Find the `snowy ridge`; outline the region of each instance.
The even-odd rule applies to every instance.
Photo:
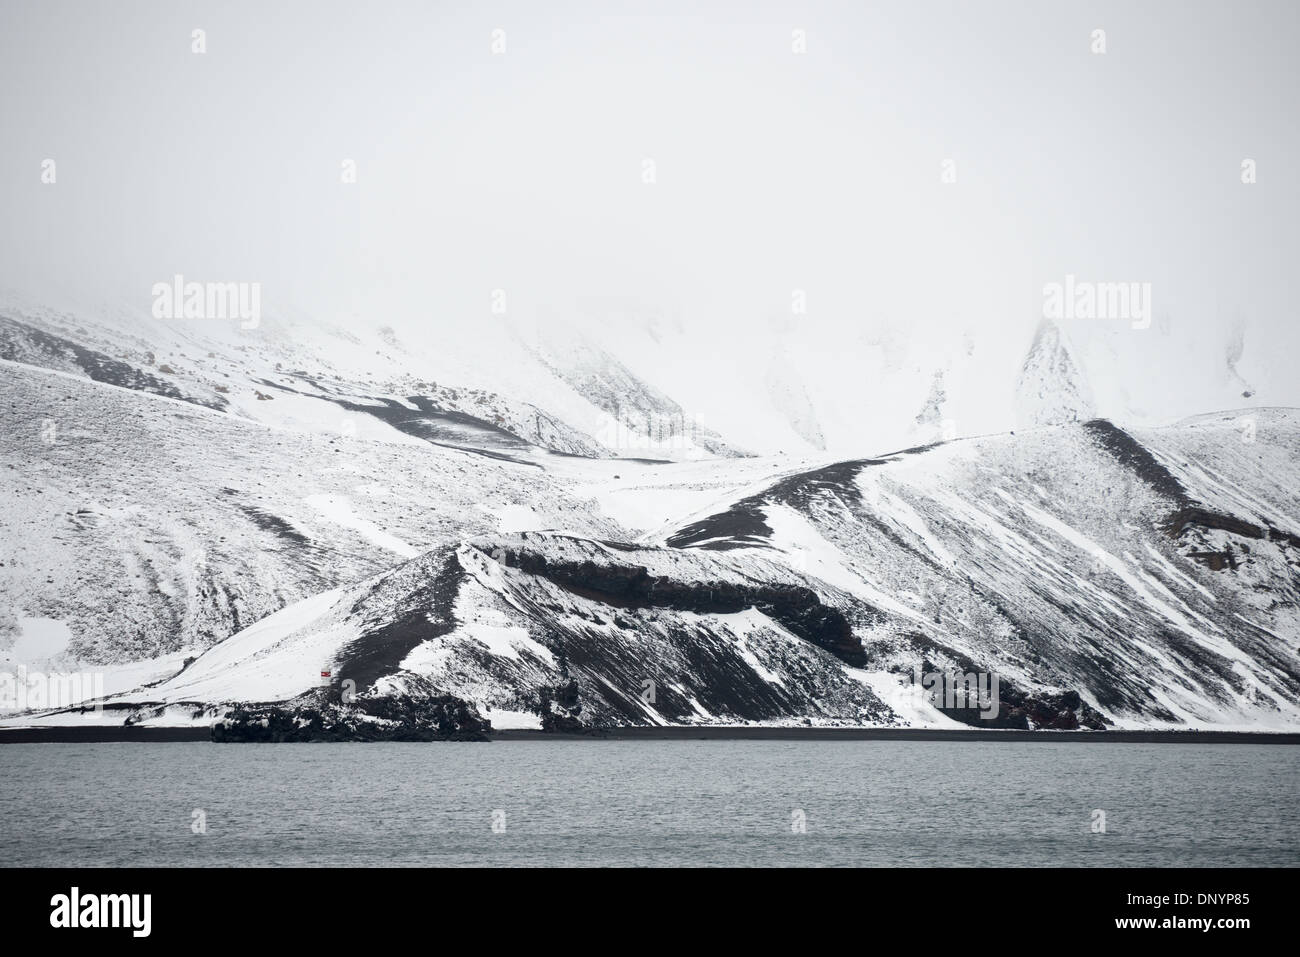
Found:
[[[104,670],[107,721],[207,723],[242,705],[363,707],[372,715],[419,716],[420,702],[459,702],[486,719],[558,731],[633,724],[785,724],[1292,729],[1300,725],[1300,413],[1282,408],[1206,414],[1162,428],[1123,427],[1093,418],[1081,350],[1045,325],[1025,363],[1020,385],[1031,421],[1060,423],[871,456],[697,458],[720,448],[668,429],[661,448],[691,462],[611,455],[628,447],[607,407],[680,420],[684,408],[644,377],[654,354],[637,365],[587,345],[536,355],[503,327],[484,339],[523,358],[519,379],[488,389],[480,362],[440,359],[458,380],[434,375],[392,330],[299,335],[294,321],[270,317],[251,340],[218,326],[188,328],[134,319],[117,332],[66,313],[8,311],[0,327],[0,473],[7,477],[0,519],[0,662]],[[930,441],[967,386],[968,343],[927,372],[885,357],[917,403],[899,433]],[[1001,690],[996,717],[933,707],[913,692],[917,672],[997,675]],[[813,448],[824,444],[816,390],[782,372],[783,420]],[[10,717],[9,722],[69,720],[58,714]]]
[[[181,401],[0,360],[0,426],[7,438],[0,448],[0,473],[6,476],[0,535],[4,542],[0,580],[5,606],[20,615],[61,620],[72,629],[75,658],[97,666],[137,660],[184,649],[201,650],[290,603],[362,579],[439,543],[498,531],[504,522],[491,509],[526,508],[538,526],[564,527],[595,534],[620,533],[620,526],[591,512],[539,467],[414,440],[406,442],[274,427]]]
[[[1300,678],[1293,638],[1297,631],[1296,542],[1218,530],[1237,566],[1207,564],[1195,533],[1169,524],[1184,506],[1117,452],[1109,423],[1092,423],[947,444],[790,475],[651,545],[540,532],[481,538],[428,552],[353,588],[309,599],[226,640],[168,682],[109,700],[120,715],[154,716],[158,708],[182,705],[213,715],[235,702],[330,702],[348,679],[360,701],[450,695],[513,724],[558,730],[642,724],[807,723],[850,726],[979,723],[968,715],[938,711],[909,688],[915,670],[992,673],[1001,681],[1001,714],[991,726],[1290,729],[1300,725]],[[1225,433],[1202,425],[1161,430],[1148,440],[1167,454],[1191,440],[1204,462],[1235,461]],[[1272,435],[1296,437],[1294,412],[1260,413]],[[1295,494],[1280,475],[1259,500],[1292,508]],[[333,672],[322,688],[318,671]]]

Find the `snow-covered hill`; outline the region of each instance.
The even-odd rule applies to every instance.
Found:
[[[425,442],[388,427],[379,437],[275,427],[194,404],[8,362],[0,362],[0,472],[4,477],[4,499],[0,514],[0,591],[20,617],[61,621],[72,630],[71,651],[87,664],[116,664],[185,649],[201,650],[293,601],[366,577],[441,543],[515,527],[558,527],[595,535],[615,532],[620,526],[584,506],[539,466]]]
[[[968,402],[978,345],[961,342],[934,363],[910,365],[914,347],[880,348],[880,375],[861,390],[908,400],[879,407],[886,433],[922,442],[902,453],[849,458],[820,450],[842,445],[847,423],[818,411],[837,386],[804,375],[797,349],[753,380],[762,409],[736,404],[735,429],[685,427],[688,406],[656,383],[656,348],[626,359],[584,337],[528,341],[506,326],[482,333],[492,357],[434,353],[389,329],[330,331],[271,316],[256,330],[8,308],[0,319],[0,534],[0,664],[102,672],[106,722],[205,723],[251,705],[328,722],[417,723],[432,714],[476,715],[498,727],[584,728],[632,724],[787,724],[1296,729],[1300,719],[1300,412],[1245,408],[1153,428],[1092,417],[1114,401],[1116,382],[1088,374],[1105,336],[1080,344],[1052,323],[1041,326],[1005,396],[1029,428],[934,443]],[[996,715],[940,706],[915,692],[918,674],[997,676]],[[799,455],[735,457],[758,434],[744,419],[769,421]],[[66,711],[12,722],[84,720]],[[656,326],[653,343],[671,343],[676,332]]]
[[[986,720],[918,698],[912,685],[918,672],[998,675],[998,727],[1200,727],[1282,729],[1300,725],[1297,582],[1300,506],[1294,481],[1299,422],[1292,412],[1260,412],[1256,442],[1243,453],[1235,421],[1209,418],[1142,436],[1099,422],[961,442],[812,469],[733,496],[701,518],[639,542],[551,532],[480,536],[438,547],[358,583],[323,591],[237,633],[161,683],[109,699],[104,721],[212,721],[238,703],[399,719],[424,701],[458,698],[496,726],[565,729],[636,724],[805,723],[847,725],[981,724]]]

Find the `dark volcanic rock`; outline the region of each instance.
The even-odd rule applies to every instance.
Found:
[[[146,371],[62,337],[0,315],[0,358],[58,369],[78,369],[93,380],[179,400],[223,412],[228,406],[226,399],[196,397],[185,393],[171,383]],[[165,364],[159,372],[173,372]]]
[[[542,731],[561,733],[585,733],[591,729],[579,719],[582,708],[579,698],[579,687],[577,681],[571,678],[566,683],[555,687],[544,687],[540,689],[542,724]]]
[[[848,664],[859,667],[866,663],[866,654],[843,612],[822,602],[814,590],[802,585],[761,584],[743,585],[728,581],[700,582],[653,578],[645,566],[594,562],[568,563],[552,560],[536,552],[520,551],[511,560],[529,574],[543,577],[580,596],[621,607],[659,607],[706,614],[732,614],[753,607],[777,621],[793,633],[835,655]]]
[[[453,695],[416,699],[406,696],[359,699],[354,709],[328,704],[303,703],[295,708],[289,705],[237,708],[212,728],[212,740],[221,743],[277,743],[300,742],[489,740],[490,722],[482,718],[473,706]]]

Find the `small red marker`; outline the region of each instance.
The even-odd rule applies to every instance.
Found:
[[[320,672],[322,678],[327,678],[331,677],[331,672],[327,670],[324,670]]]

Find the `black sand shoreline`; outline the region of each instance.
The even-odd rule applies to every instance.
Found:
[[[1084,731],[954,730],[950,729],[767,727],[740,726],[736,727],[632,727],[582,734],[557,734],[538,731],[506,730],[491,733],[494,740],[713,740],[961,741],[970,742],[1011,741],[1105,743],[1241,743],[1300,744],[1300,733],[1192,731]]]
[[[1158,731],[1080,731],[952,730],[948,729],[767,727],[739,726],[735,727],[631,727],[599,730],[583,734],[565,734],[526,730],[503,730],[490,733],[490,741],[605,741],[650,740],[657,741],[744,740],[1032,742],[1202,744],[1265,744],[1300,745],[1300,732]],[[0,728],[0,744],[42,743],[211,742],[211,733],[208,727],[59,727]]]

